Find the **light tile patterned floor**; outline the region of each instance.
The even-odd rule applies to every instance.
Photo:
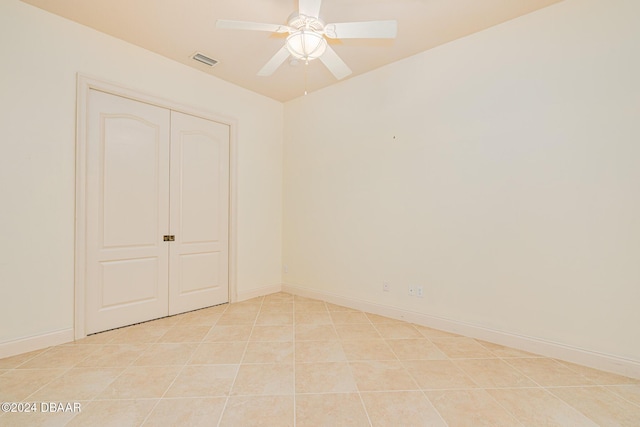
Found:
[[[0,402],[81,402],[81,413],[0,413],[1,426],[141,426],[396,426],[640,426],[640,380],[631,379],[481,341],[301,297],[280,293],[236,304],[214,307],[91,336],[81,341],[0,360]]]

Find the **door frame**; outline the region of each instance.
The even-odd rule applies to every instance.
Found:
[[[89,91],[96,90],[209,120],[228,125],[230,130],[229,151],[229,219],[228,230],[229,272],[229,302],[237,302],[237,143],[237,120],[233,118],[191,107],[169,100],[151,95],[117,84],[83,74],[78,72],[77,76],[76,119],[76,151],[75,168],[76,172],[75,211],[74,306],[74,336],[76,340],[86,337],[85,327],[86,265],[86,162],[87,130],[86,126]]]

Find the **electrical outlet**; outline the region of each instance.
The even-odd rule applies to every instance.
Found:
[[[418,297],[422,298],[424,295],[423,291],[423,287],[422,286],[418,286],[416,289],[416,293],[417,297]]]
[[[288,273],[288,265],[286,264],[285,263],[283,267],[284,273]]]
[[[390,283],[385,281],[384,283],[383,281],[383,291],[386,292],[390,292]]]
[[[411,296],[415,296],[416,290],[415,286],[411,285],[410,285],[408,289],[408,295]]]

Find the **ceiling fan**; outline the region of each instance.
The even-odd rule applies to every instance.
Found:
[[[261,76],[268,76],[272,74],[291,56],[306,63],[318,58],[338,80],[345,78],[353,72],[328,44],[326,38],[335,39],[364,38],[395,38],[397,34],[397,24],[396,20],[339,23],[325,24],[319,17],[321,0],[299,0],[299,10],[290,16],[286,25],[227,20],[217,20],[216,28],[263,31],[281,33],[288,33],[285,44],[263,67],[257,74]]]

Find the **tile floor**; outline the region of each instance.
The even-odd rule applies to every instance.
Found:
[[[90,336],[81,341],[0,360],[0,402],[80,402],[81,412],[42,413],[0,413],[1,426],[196,426],[466,426],[640,426],[640,380],[631,379],[481,341],[309,299],[280,293],[235,304],[218,306]]]

